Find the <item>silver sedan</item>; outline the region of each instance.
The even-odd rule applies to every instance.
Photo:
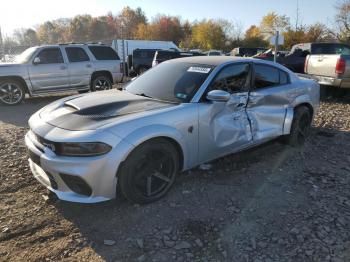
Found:
[[[214,159],[258,145],[272,139],[279,137],[291,145],[301,145],[306,138],[313,118],[319,106],[319,86],[316,82],[299,77],[281,65],[266,61],[252,59],[225,57],[197,57],[169,60],[148,71],[132,81],[121,91],[113,90],[69,97],[57,101],[45,107],[33,115],[29,121],[30,129],[25,139],[29,152],[29,164],[34,177],[63,200],[86,203],[99,202],[115,198],[118,186],[125,197],[131,201],[142,204],[156,201],[167,193],[173,184],[178,173]]]

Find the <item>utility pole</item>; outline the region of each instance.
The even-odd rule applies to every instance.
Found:
[[[295,30],[298,31],[299,19],[299,0],[296,0],[297,2],[296,17],[296,21]]]
[[[274,58],[274,62],[278,61],[277,60],[277,56],[279,41],[279,32],[280,31],[276,30],[275,39],[275,47]]]
[[[1,27],[0,28],[0,59],[1,61],[3,54],[4,56],[4,50],[3,41]]]

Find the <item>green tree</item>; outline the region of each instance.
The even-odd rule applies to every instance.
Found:
[[[278,14],[274,12],[270,12],[262,18],[262,20],[260,24],[260,30],[266,39],[267,38],[273,35],[274,35],[276,30],[285,31],[290,27],[290,20],[287,16],[283,15],[278,15]]]
[[[141,24],[147,24],[147,19],[145,13],[141,10],[143,9],[139,8],[133,9],[128,6],[123,8],[123,9],[120,13],[117,18],[120,29],[120,33],[119,34],[125,39],[130,39],[135,38],[136,35],[138,30],[138,25]]]
[[[222,27],[219,23],[213,20],[203,20],[194,24],[192,28],[192,46],[200,48],[204,50],[217,49],[224,49],[225,47],[226,37]]]

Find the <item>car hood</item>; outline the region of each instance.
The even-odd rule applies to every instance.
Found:
[[[57,127],[69,130],[93,130],[110,123],[123,116],[141,113],[147,111],[164,109],[170,107],[178,105],[173,103],[156,100],[132,94],[125,91],[122,92],[114,90],[110,90],[71,97],[67,99],[59,101],[49,105],[39,112],[40,118],[49,124]]]
[[[13,67],[23,65],[19,63],[0,63],[0,68],[5,67]]]

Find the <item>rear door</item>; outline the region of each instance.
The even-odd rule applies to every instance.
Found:
[[[205,162],[236,151],[252,142],[252,137],[246,109],[247,102],[250,83],[251,67],[250,63],[242,63],[229,65],[222,69],[217,75],[206,91],[202,100],[199,104],[199,162]],[[227,102],[212,102],[205,99],[206,94],[212,90],[223,90],[230,93],[232,98]]]
[[[67,64],[64,60],[60,47],[51,47],[49,48],[44,48],[38,53],[33,60],[33,64],[28,68],[29,75],[33,90],[38,91],[48,91],[54,89],[63,89],[69,85],[69,78],[68,73]],[[35,58],[39,62],[34,63]]]
[[[250,122],[254,141],[258,141],[270,139],[279,136],[283,134],[284,121],[288,108],[292,90],[288,73],[273,66],[264,64],[254,63],[253,88],[249,95],[249,100],[247,104],[247,112]]]
[[[91,62],[89,57],[85,51],[82,47],[65,47],[65,49],[69,63],[68,64],[68,69],[70,84],[71,87],[85,87],[90,85],[90,79],[93,71]]]

